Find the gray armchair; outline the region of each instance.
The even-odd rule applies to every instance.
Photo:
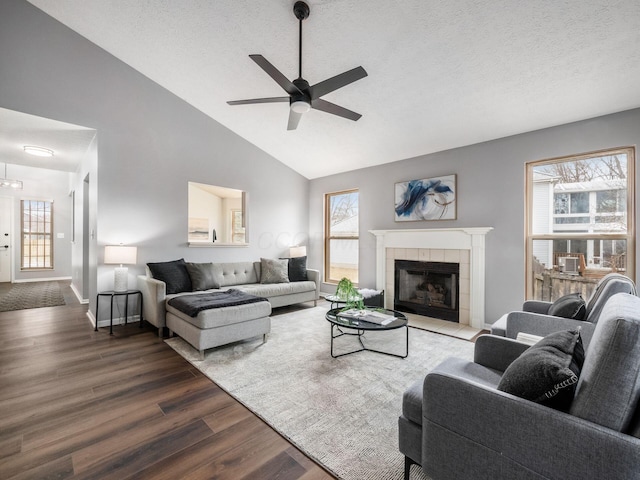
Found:
[[[609,298],[618,293],[625,293],[636,295],[636,288],[634,282],[629,278],[623,275],[615,273],[610,273],[602,278],[596,286],[592,295],[586,303],[586,318],[582,320],[577,320],[548,315],[552,302],[537,301],[525,301],[522,311],[515,311],[504,315],[491,326],[492,335],[504,336],[515,339],[520,332],[541,336],[545,336],[556,331],[565,330],[580,326],[584,345],[588,346],[590,342],[600,315],[604,306]]]
[[[405,479],[409,479],[410,466],[417,463],[432,479],[563,479],[605,478],[609,480],[640,479],[640,297],[620,293],[608,301],[602,312],[586,355],[573,402],[568,412],[559,411],[500,391],[496,388],[506,367],[529,346],[512,339],[489,335],[477,338],[474,362],[453,358],[447,359],[406,391],[403,397],[402,414],[399,419],[399,449],[405,456]]]

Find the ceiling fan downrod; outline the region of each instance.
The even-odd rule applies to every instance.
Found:
[[[299,21],[299,74],[298,78],[302,80],[302,26],[303,20],[309,17],[310,11],[309,6],[305,2],[301,1],[297,1],[294,5],[293,10],[296,17]]]

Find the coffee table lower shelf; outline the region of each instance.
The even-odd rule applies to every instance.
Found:
[[[367,322],[339,317],[340,308],[336,308],[328,311],[325,317],[331,324],[331,347],[330,351],[332,358],[337,358],[359,352],[364,351],[369,351],[399,358],[407,358],[409,351],[408,321],[405,315],[398,311],[383,309],[378,309],[385,313],[395,315],[397,319],[386,325],[380,325]],[[363,341],[363,337],[367,331],[385,331],[398,329],[405,328],[405,354],[399,354],[375,349],[367,347]],[[344,336],[356,336],[362,348],[348,352],[339,354],[334,354],[334,339],[338,338]]]

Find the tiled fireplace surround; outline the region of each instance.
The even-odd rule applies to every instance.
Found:
[[[385,290],[386,308],[393,308],[394,290],[394,260],[408,260],[459,263],[460,272],[459,283],[459,321],[460,325],[468,325],[479,330],[485,327],[484,315],[485,293],[485,235],[493,228],[489,227],[476,227],[472,228],[371,230],[370,233],[376,236],[376,288]]]

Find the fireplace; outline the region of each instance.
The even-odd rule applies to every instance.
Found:
[[[394,308],[395,289],[394,266],[395,260],[403,260],[459,263],[458,288],[458,324],[468,325],[476,329],[486,328],[485,321],[485,238],[493,227],[455,227],[453,228],[374,230],[369,230],[376,238],[376,289],[385,291],[385,308]]]
[[[454,322],[459,322],[459,263],[403,260],[395,260],[394,277],[394,309],[400,311],[422,315]]]

